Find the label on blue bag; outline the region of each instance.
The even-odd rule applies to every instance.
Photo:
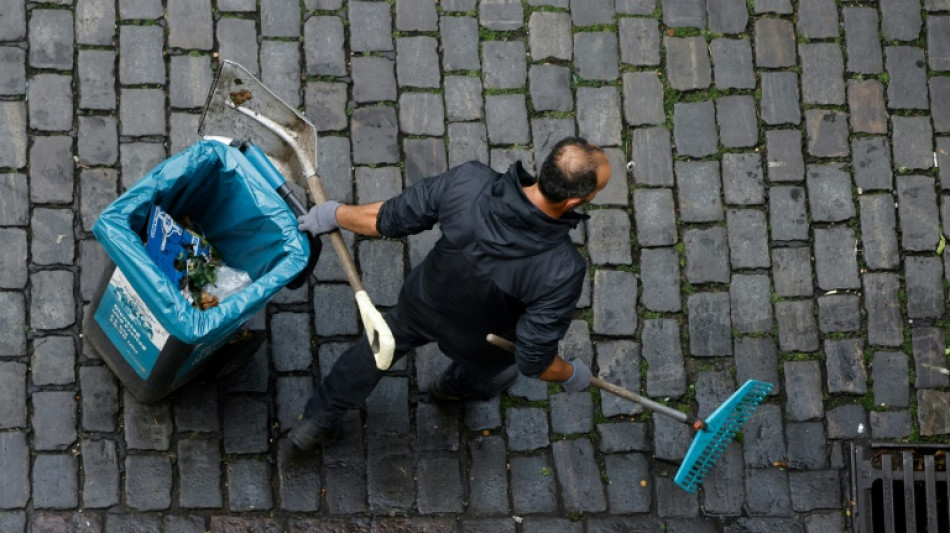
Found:
[[[145,304],[120,269],[116,268],[104,293],[94,318],[112,343],[141,378],[146,379],[150,374],[161,351],[169,338],[169,334]]]

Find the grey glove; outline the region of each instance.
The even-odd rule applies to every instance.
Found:
[[[308,213],[297,218],[299,231],[309,231],[313,236],[318,236],[329,232],[338,229],[339,225],[336,218],[336,211],[342,205],[334,200],[329,200],[310,209]]]
[[[569,363],[575,368],[571,378],[561,384],[567,392],[575,393],[583,391],[589,386],[592,376],[591,370],[581,359],[572,359]]]

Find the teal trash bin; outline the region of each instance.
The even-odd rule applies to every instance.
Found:
[[[164,161],[108,206],[98,217],[92,231],[112,261],[101,279],[83,324],[84,337],[135,398],[144,402],[156,401],[176,390],[229,350],[223,349],[247,320],[261,310],[274,295],[304,270],[311,250],[306,237],[297,230],[296,216],[261,173],[239,150],[216,141],[202,141]],[[253,282],[239,292],[221,301],[219,306],[202,311],[191,306],[145,251],[144,238],[149,211],[156,204],[178,221],[187,215],[228,266],[248,272]]]

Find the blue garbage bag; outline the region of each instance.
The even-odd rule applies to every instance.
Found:
[[[167,334],[186,344],[197,345],[190,365],[226,341],[282,288],[297,276],[306,266],[310,252],[308,241],[298,230],[296,219],[286,203],[239,150],[216,141],[201,141],[163,162],[107,207],[100,215],[92,231],[128,283]],[[219,306],[203,311],[195,308],[184,299],[177,286],[168,279],[146,253],[142,238],[152,204],[157,204],[178,221],[188,215],[196,229],[216,248],[225,264],[250,273],[253,283],[221,302]],[[154,346],[152,356],[142,355],[153,364],[162,347]],[[147,320],[142,322],[147,328],[155,326]]]

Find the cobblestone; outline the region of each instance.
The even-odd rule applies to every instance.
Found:
[[[636,189],[633,195],[634,211],[638,242],[644,246],[667,246],[675,244],[677,240],[674,209],[672,192],[668,189]]]
[[[875,9],[867,7],[846,7],[842,9],[844,23],[845,39],[848,61],[848,71],[866,74],[877,74],[883,71],[883,55],[878,33],[879,21],[878,13]]]
[[[554,512],[557,508],[557,491],[555,477],[551,475],[554,467],[548,454],[541,455],[512,457],[510,461],[512,480],[512,489],[513,511],[524,514]],[[524,527],[527,528],[527,519]]]
[[[78,460],[74,455],[68,454],[36,455],[33,461],[32,470],[32,501],[35,509],[66,509],[75,508],[78,504]]]
[[[641,300],[646,308],[655,311],[673,312],[681,309],[680,288],[680,273],[678,252],[671,248],[642,249],[640,259],[641,277],[643,284]]]
[[[640,128],[634,129],[632,138],[631,159],[633,163],[633,176],[636,183],[640,185],[673,187],[674,182],[672,148],[669,129],[662,127],[655,128]],[[634,211],[639,214],[639,209]],[[636,191],[634,195],[636,203]],[[646,193],[650,194],[661,194],[659,193]]]
[[[666,66],[667,74],[671,88],[681,91],[706,88],[711,84],[711,70],[706,41],[701,37],[676,38],[667,36],[664,40],[664,46],[667,51],[666,58]]]
[[[773,241],[803,241],[808,239],[809,228],[807,222],[805,194],[804,188],[796,186],[784,186],[778,187],[774,186],[770,188],[769,209],[771,228],[771,237]]]
[[[906,0],[883,0],[880,7],[882,16],[882,31],[885,39],[892,40],[912,41],[917,38],[922,27],[922,20],[919,9],[913,8],[914,4]]]
[[[802,422],[822,417],[823,413],[822,404],[821,370],[818,361],[792,361],[784,363],[785,388],[788,399],[786,406],[786,416],[789,421]],[[789,435],[788,442],[791,443],[795,441]]]
[[[564,507],[569,511],[590,512],[597,512],[606,510],[607,502],[597,466],[594,460],[593,447],[588,439],[555,441],[552,445],[555,465],[557,469],[558,479],[562,488],[561,496]]]
[[[769,130],[766,134],[768,178],[770,182],[798,182],[803,180],[805,176],[804,160],[801,147],[801,133],[796,130]]]
[[[726,229],[720,226],[714,226],[708,229],[696,229],[686,230],[683,237],[686,259],[686,278],[691,284],[714,283],[728,283],[730,274],[727,235]]]
[[[574,34],[574,58],[576,73],[579,77],[588,80],[614,80],[619,77],[618,60],[617,50],[618,46],[616,34],[603,32],[586,32]]]
[[[861,325],[861,316],[858,296],[848,294],[832,294],[819,296],[818,300],[819,310],[819,327],[822,332],[840,332],[857,331]]]
[[[624,111],[624,119],[633,126],[644,125],[657,125],[663,123],[665,116],[663,108],[663,87],[656,73],[644,72],[623,73]],[[565,70],[565,79],[568,74]]]
[[[714,39],[710,45],[710,49],[714,70],[714,78],[716,86],[721,89],[748,89],[755,88],[756,82],[753,66],[753,56],[751,44],[748,39]]]
[[[887,104],[889,109],[925,109],[929,107],[928,101],[926,75],[926,65],[923,50],[914,47],[898,46],[885,47],[885,63],[889,79],[887,86]]]

